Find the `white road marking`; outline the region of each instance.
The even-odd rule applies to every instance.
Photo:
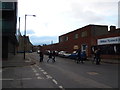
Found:
[[[37,79],[43,79],[41,77],[37,77]]]
[[[58,84],[56,80],[54,79],[51,80],[56,84]]]
[[[33,78],[25,78],[17,79],[5,78],[7,79],[3,78],[5,79],[0,79],[1,80],[7,80],[5,81],[10,80],[31,80]]]
[[[36,69],[32,68],[33,71]]]
[[[45,70],[40,70],[43,71]]]
[[[39,67],[37,65],[34,66]]]
[[[51,79],[53,78],[49,75],[46,75],[47,79],[51,78],[49,79]]]
[[[64,88],[61,86],[59,86],[59,88]]]
[[[37,68],[40,69],[42,68]]]
[[[47,72],[43,72],[43,74],[47,74]]]
[[[15,79],[5,78],[7,79],[3,78],[5,79],[0,79],[1,80],[13,80]]]
[[[36,73],[36,76],[40,75],[38,74],[40,73]]]
[[[37,72],[35,69],[33,72]]]

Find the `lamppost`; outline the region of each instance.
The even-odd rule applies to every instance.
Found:
[[[31,16],[36,17],[36,15],[29,15],[25,14],[25,25],[24,38],[24,60],[25,58],[25,53],[26,49],[25,51],[26,45],[26,38],[25,40],[26,36],[26,18],[27,16]]]

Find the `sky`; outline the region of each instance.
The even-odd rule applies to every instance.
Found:
[[[51,42],[54,43],[58,43],[58,37],[63,34],[73,31],[77,29],[85,26],[90,24],[101,25],[109,25],[107,26],[113,25],[117,27],[118,27],[118,1],[120,0],[18,0],[18,17],[20,17],[21,18],[20,27],[21,34],[24,35],[25,25],[25,14],[30,15],[36,15],[36,17],[31,16],[27,16],[26,23],[26,35],[29,36],[31,43],[34,45],[51,44]],[[17,28],[19,27],[18,25]]]

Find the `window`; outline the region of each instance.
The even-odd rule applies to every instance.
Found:
[[[2,7],[2,10],[14,10],[14,3],[12,2],[3,2],[1,3],[0,1],[0,10]]]
[[[64,41],[63,40],[62,36],[61,38],[60,36],[60,42]]]
[[[65,41],[68,41],[68,37],[65,37]]]
[[[68,37],[62,37],[64,36],[60,37],[60,42],[67,41],[68,41]]]
[[[92,47],[93,49],[93,46],[95,50],[97,47],[100,48],[101,54],[106,55],[120,55],[120,44],[114,44],[112,45],[106,45],[92,46],[91,49],[93,55]]]
[[[74,37],[74,39],[77,39],[78,38],[78,34],[75,34]]]
[[[87,37],[87,31],[83,31],[81,34],[81,37]]]

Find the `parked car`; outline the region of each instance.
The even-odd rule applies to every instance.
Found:
[[[70,54],[66,51],[61,51],[57,54],[61,57],[69,57]]]
[[[46,50],[45,53],[47,55],[49,55],[50,51],[51,50]]]
[[[55,55],[58,56],[58,51],[55,50]]]
[[[70,55],[69,56],[68,58],[73,59],[77,59],[77,55],[78,55],[77,51],[72,51],[74,52]]]
[[[69,58],[72,59],[77,59],[78,52],[76,51],[74,51],[70,56],[69,54]],[[87,60],[86,52],[84,51],[82,52],[81,53],[81,59],[86,60]]]
[[[31,53],[32,53],[32,50],[30,50],[26,52]]]

